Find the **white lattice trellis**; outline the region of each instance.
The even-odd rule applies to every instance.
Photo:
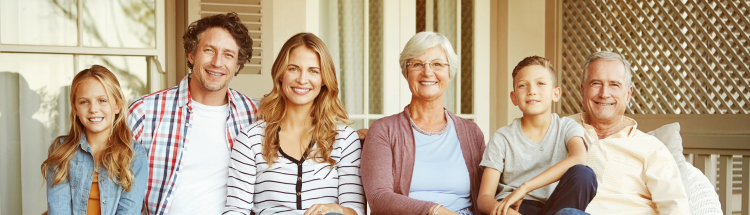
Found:
[[[623,54],[632,64],[634,88],[633,99],[626,113],[635,114],[748,114],[750,110],[750,32],[750,1],[681,0],[677,1],[617,1],[607,0],[593,1],[565,0],[563,4],[562,27],[561,87],[566,95],[562,100],[562,114],[570,114],[582,112],[581,106],[580,83],[586,56],[600,50],[609,50]]]

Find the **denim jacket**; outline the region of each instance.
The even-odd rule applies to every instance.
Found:
[[[80,147],[70,162],[69,174],[68,179],[54,186],[51,186],[54,173],[48,170],[47,189],[48,215],[66,214],[86,214],[89,195],[92,183],[94,172],[94,162],[90,147],[84,134],[80,142]],[[148,176],[148,162],[145,150],[142,146],[135,141],[131,141],[134,151],[134,158],[130,167],[134,175],[134,180],[130,191],[124,191],[123,187],[117,184],[108,177],[108,172],[104,167],[100,165],[99,172],[99,182],[101,215],[136,215],[140,214],[143,203]]]

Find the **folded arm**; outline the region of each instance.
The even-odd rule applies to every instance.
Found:
[[[660,214],[690,214],[687,196],[683,186],[678,167],[672,156],[666,148],[662,148],[648,156],[645,163],[645,182],[652,196],[652,200],[656,206]]]
[[[254,204],[254,187],[256,180],[256,162],[255,157],[250,157],[256,154],[252,150],[255,144],[260,144],[254,140],[250,140],[246,134],[239,133],[232,149],[227,184],[227,196],[225,209],[223,214],[238,214],[249,215]]]
[[[47,188],[47,197],[48,213],[49,215],[66,214],[72,214],[72,199],[70,185],[67,179],[59,183],[52,187],[53,179],[55,175],[53,171],[48,171],[47,174],[46,186]]]
[[[141,210],[145,194],[148,177],[148,160],[144,149],[139,145],[134,147],[134,156],[131,168],[134,175],[134,179],[129,191],[124,191],[122,194],[118,203],[116,214],[135,215],[141,214]]]
[[[550,184],[557,181],[566,173],[569,168],[579,164],[585,165],[586,157],[586,149],[582,138],[577,136],[570,139],[567,145],[568,153],[568,157],[560,161],[543,172],[523,184],[517,189],[527,193]]]
[[[394,191],[393,152],[383,125],[379,125],[377,121],[370,129],[367,136],[367,142],[364,146],[361,165],[362,175],[366,196],[373,213],[378,214],[402,214],[415,215],[428,214],[430,208],[437,204],[432,202],[417,200],[404,195],[399,194]]]
[[[363,215],[365,206],[363,188],[360,173],[361,150],[362,148],[358,135],[349,135],[349,137],[343,140],[341,147],[343,147],[340,160],[337,164],[337,168],[339,179],[339,190],[338,201],[340,206],[344,208],[344,215]],[[348,128],[346,133],[354,132],[352,128]]]

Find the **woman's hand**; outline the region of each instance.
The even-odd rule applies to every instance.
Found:
[[[529,192],[525,189],[525,185],[521,185],[509,195],[494,205],[491,215],[500,215],[515,214],[519,213],[513,213],[509,211],[517,212],[520,207],[524,197]],[[511,205],[514,208],[510,208]]]
[[[360,140],[365,140],[368,130],[369,129],[360,129],[356,131],[358,135]]]
[[[441,206],[435,213],[435,215],[458,215],[458,214],[448,209],[443,206]],[[431,215],[432,211],[439,205],[436,204],[431,207],[429,211],[430,214],[427,215]]]
[[[335,213],[345,214],[344,212],[344,208],[338,204],[334,203],[331,203],[327,204],[315,204],[310,207],[303,215],[323,215],[334,212]]]

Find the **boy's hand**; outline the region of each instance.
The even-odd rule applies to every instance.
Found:
[[[503,207],[504,206],[502,205],[507,203],[503,201],[501,201],[497,203],[492,211],[491,215],[500,215],[504,213],[506,214],[504,215],[520,215],[520,213],[518,211],[518,207],[520,207],[520,201],[518,202],[518,206],[512,205],[515,207],[510,208],[508,207],[507,206],[505,211],[502,211]]]
[[[524,197],[528,192],[523,185],[520,186],[509,195],[494,205],[491,215],[501,215],[516,214],[520,214],[516,211],[518,211],[520,207]]]

